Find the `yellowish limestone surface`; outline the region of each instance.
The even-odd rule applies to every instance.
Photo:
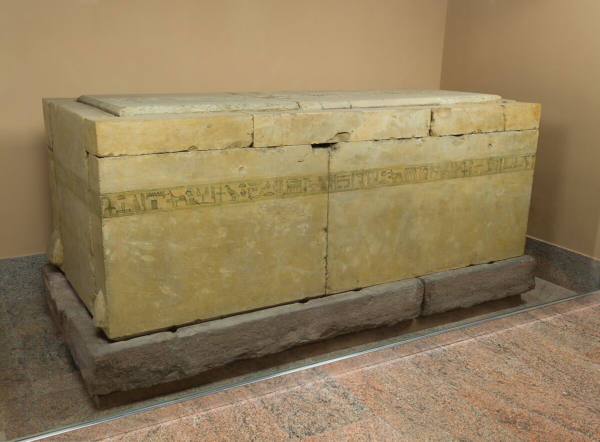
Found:
[[[62,269],[63,263],[63,259],[64,251],[61,237],[59,231],[54,230],[49,241],[48,246],[46,253],[46,257],[50,263]]]
[[[504,131],[504,109],[500,106],[491,104],[485,105],[459,105],[451,107],[433,108],[431,118],[431,135],[435,136],[452,135],[458,135],[476,133]]]
[[[258,113],[254,115],[254,147],[266,147],[287,145],[328,143],[342,141],[359,141],[381,139],[422,137],[428,135],[431,112],[429,108],[415,108],[403,109],[376,109],[284,112]]]
[[[119,117],[137,115],[168,114],[244,111],[278,111],[300,109],[309,110],[389,107],[398,106],[441,105],[447,104],[492,102],[500,100],[500,96],[494,95],[447,91],[441,91],[418,89],[400,89],[396,90],[366,91],[323,91],[301,92],[272,92],[185,94],[139,95],[83,95],[77,99],[80,101]]]
[[[269,111],[298,109],[298,104],[290,100],[266,99],[227,93],[218,93],[216,94],[174,94],[154,95],[90,96],[86,95],[79,97],[78,101],[90,105],[119,117],[159,114],[179,114],[196,113],[264,110]]]
[[[509,131],[518,130],[523,130],[538,129],[540,117],[541,107],[539,104],[527,103],[507,103],[504,105],[505,119],[505,130]]]
[[[64,273],[110,339],[121,339],[162,329],[422,275],[522,255],[537,140],[539,105],[502,101],[499,96],[442,91],[396,90],[382,91],[285,92],[119,96],[83,96],[77,99],[44,100],[44,116],[47,130],[55,231],[48,253],[59,261],[61,248]]]
[[[514,257],[523,254],[537,138],[537,131],[465,135],[460,137],[430,137],[421,139],[352,143],[340,143],[332,149],[330,167],[333,191],[330,195],[328,242],[328,293],[336,293],[390,281]],[[348,172],[360,165],[360,171]]]
[[[103,233],[107,302],[106,328],[111,336],[127,336],[145,330],[172,326],[174,317],[179,324],[213,318],[322,295],[325,287],[327,196],[325,184],[316,180],[327,175],[328,151],[307,146],[294,146],[269,149],[245,149],[107,158],[99,159],[100,192],[105,196],[103,206]],[[275,193],[280,185],[292,192],[295,185],[316,187],[299,197],[271,198],[264,193]],[[145,193],[144,203],[150,213],[116,216],[121,204],[126,204],[126,209],[136,210],[131,196],[137,196],[140,206]],[[231,192],[237,192],[241,203],[232,200]],[[152,201],[157,201],[159,209],[152,210]],[[281,176],[288,177],[282,180],[268,179]]]
[[[117,121],[107,120],[90,123],[90,131],[93,135],[90,144],[90,153],[99,156],[137,155],[154,153],[249,147],[252,143],[253,123],[253,116],[243,113],[215,113],[211,114],[201,114],[169,116],[126,117],[118,118]]]
[[[448,104],[493,102],[500,100],[500,96],[487,94],[419,89],[396,89],[394,90],[347,91],[317,91],[295,92],[271,92],[243,93],[245,95],[267,99],[289,100],[297,103],[299,109],[307,110],[350,109],[404,106],[435,106]]]
[[[72,100],[57,100],[48,102],[48,121],[50,128],[52,144],[54,178],[57,192],[53,198],[53,212],[60,220],[60,237],[63,249],[63,258],[62,269],[73,286],[88,308],[93,304],[96,290],[96,282],[94,274],[90,208],[95,203],[89,197],[88,172],[87,168],[88,156],[84,148],[86,140],[85,122],[87,118],[103,118],[103,112]],[[54,256],[52,243],[48,255]]]
[[[47,160],[49,181],[49,185],[50,195],[52,207],[58,207],[58,195],[57,190],[55,169],[54,158],[54,154],[51,148],[47,146]],[[54,210],[52,214],[53,216],[53,231],[60,235],[60,219],[58,210]]]

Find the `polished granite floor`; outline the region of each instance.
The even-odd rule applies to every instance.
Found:
[[[327,441],[600,441],[600,292],[579,298],[402,344],[386,349],[264,382],[177,404],[55,437],[52,441],[103,441],[107,442],[144,441],[280,441],[284,440]]]
[[[100,411],[95,408],[88,396],[79,373],[50,317],[42,295],[38,269],[20,270],[11,287],[11,280],[4,284],[5,290],[0,307],[0,431],[4,431],[7,438],[21,437],[109,415],[144,405],[156,403],[157,399]],[[231,373],[224,372],[221,379],[212,379],[218,383],[228,383],[227,378],[234,374],[243,378],[261,370],[270,371],[286,364],[290,366],[300,360],[306,361],[317,360],[325,355],[342,354],[347,353],[349,348],[358,349],[378,343],[392,342],[399,336],[486,314],[492,314],[499,310],[513,309],[571,296],[573,292],[538,279],[536,289],[518,299],[514,298],[471,308],[419,319],[393,327],[357,333],[321,343],[309,345],[263,361],[237,365]],[[173,394],[160,399],[175,398],[182,394]],[[269,384],[260,384],[266,388]]]

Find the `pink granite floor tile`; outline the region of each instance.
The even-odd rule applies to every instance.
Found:
[[[483,392],[498,400],[518,409],[524,415],[529,413],[536,416],[543,416],[557,426],[568,427],[571,432],[586,434],[586,428],[590,428],[597,424],[595,415],[578,400],[571,400],[561,388],[557,391],[558,384],[549,385],[538,375],[542,372],[525,368],[518,359],[512,360],[506,356],[500,364],[497,358],[485,358],[482,351],[474,351],[472,344],[467,346],[454,346],[442,356],[436,355],[432,364],[422,371],[422,376],[436,376],[443,370],[445,382],[456,387],[461,397],[466,398],[473,392],[477,394]],[[544,373],[551,371],[553,367],[549,367]],[[468,366],[468,371],[460,369]],[[468,365],[462,364],[469,360]]]
[[[360,402],[344,387],[332,379],[311,384],[309,388],[295,387],[286,391],[260,397],[259,399],[264,409],[273,419],[288,439],[301,439],[305,437],[314,436],[341,426],[350,424],[372,416],[371,411]]]
[[[65,390],[56,391],[37,396],[36,407],[45,421],[48,428],[58,428],[87,421],[97,416],[98,412],[87,392],[83,384],[78,387]]]
[[[598,392],[598,382],[597,369],[585,359],[580,358],[573,352],[562,350],[548,340],[549,336],[531,333],[531,330],[521,329],[518,337],[504,332],[481,342],[480,344],[515,363],[520,370],[527,373],[530,378],[537,379],[548,388],[553,388],[558,385],[576,395],[582,400],[587,402],[592,401],[594,392]]]
[[[279,376],[269,379],[251,384],[246,387],[252,396],[259,396],[289,389],[298,386],[306,388],[316,382],[322,381],[326,378],[326,373],[322,367],[313,368],[292,373],[288,375]]]
[[[189,417],[187,418],[179,419],[126,433],[106,439],[106,442],[177,442],[200,441],[219,441],[218,437],[210,427],[197,422],[201,419],[197,417]]]
[[[580,309],[576,311],[565,312],[564,314],[554,316],[550,318],[540,320],[541,323],[549,323],[560,328],[561,335],[564,332],[565,337],[569,336],[567,344],[575,346],[583,345],[587,344],[590,340],[597,341],[600,337],[600,329],[597,327],[598,315],[600,315],[600,306],[591,306],[584,309]],[[573,341],[574,336],[577,340]]]
[[[349,441],[356,442],[387,441],[415,441],[411,437],[403,435],[392,427],[392,426],[377,418],[369,418],[355,423],[343,426],[326,432],[320,435],[311,437],[304,438],[302,442],[345,442]]]
[[[9,321],[9,317],[5,307],[5,303],[4,302],[0,302],[0,326],[1,328],[2,324]]]
[[[421,376],[420,370],[421,366],[431,361],[417,355],[399,361],[343,377],[339,381],[361,401],[376,413],[378,417],[393,427],[405,437],[415,440],[502,440],[510,440],[513,436],[509,429],[501,425],[492,425],[486,415],[475,410],[469,404],[457,399],[460,389],[453,385],[448,385],[441,376]]]
[[[591,349],[583,353],[586,358],[599,365],[600,365],[600,346]]]
[[[176,403],[171,405],[111,420],[98,425],[94,425],[75,431],[49,438],[46,440],[65,442],[77,442],[103,440],[109,437],[116,437],[126,433],[144,429],[150,426],[159,425],[190,415],[191,413],[184,409],[180,403]],[[129,408],[124,407],[120,407],[116,409],[102,410],[95,410],[93,417],[95,419],[102,416],[107,417],[118,415],[119,411],[125,411]]]
[[[255,395],[245,387],[237,387],[215,393],[184,401],[180,403],[181,406],[187,414],[197,414],[223,407],[252,398]]]
[[[48,353],[26,358],[27,369],[31,379],[36,394],[43,395],[54,392],[59,393],[68,390],[73,390],[74,386],[84,385],[79,371],[68,355],[61,351],[54,352],[50,351]]]
[[[43,320],[49,322],[51,322],[49,310],[43,296],[21,299],[9,300],[5,301],[4,305],[7,312],[7,316],[10,321],[12,326],[15,327],[24,322],[35,320]]]
[[[12,328],[15,336],[19,343],[32,384],[37,394],[44,394],[73,388],[83,384],[78,370],[72,359],[68,349],[55,326],[51,321],[44,319],[34,319],[16,323]]]
[[[0,385],[1,391],[7,391],[13,387],[12,383],[18,383],[22,381],[26,381],[29,382],[29,376],[28,376],[24,358],[16,342],[8,339],[3,339],[3,337],[5,330],[0,330]]]
[[[46,428],[45,422],[36,407],[35,400],[35,396],[31,384],[25,380],[13,383],[12,388],[2,389],[0,396],[0,430],[4,430],[8,440],[40,432]]]
[[[511,429],[517,439],[531,441],[592,441],[597,439],[588,437],[576,430],[567,427],[560,423],[555,422],[545,414],[538,414],[511,402],[500,398],[496,395],[481,389],[472,389],[461,396],[475,407],[488,415],[495,422]]]
[[[550,329],[530,336],[533,340],[529,343],[536,346],[536,350],[526,351],[530,346],[515,350],[513,339],[522,343],[539,323],[518,329],[513,329],[480,339],[467,346],[451,346],[444,355],[436,355],[434,367],[440,364],[445,367],[451,376],[447,382],[452,383],[458,379],[471,389],[493,393],[497,397],[522,409],[547,416],[556,423],[566,425],[573,430],[580,430],[585,433],[586,429],[597,425],[596,413],[589,410],[585,404],[595,402],[593,397],[579,397],[572,401],[569,397],[579,389],[598,391],[596,381],[586,382],[587,377],[594,374],[595,369],[587,363],[569,370],[575,355],[547,344],[547,339],[553,335]],[[465,373],[460,371],[461,361],[469,368],[468,377],[464,378]],[[424,369],[424,375],[433,374]],[[530,354],[539,350],[537,355]],[[577,424],[572,418],[583,424]]]
[[[44,254],[28,256],[0,260],[0,299],[6,300],[28,298],[40,298],[43,291],[42,276],[40,271],[41,265],[48,263]]]
[[[220,441],[278,441],[285,440],[286,436],[276,423],[273,415],[266,412],[259,400],[253,399],[244,401],[210,411],[199,416],[196,422],[196,426],[210,427]]]

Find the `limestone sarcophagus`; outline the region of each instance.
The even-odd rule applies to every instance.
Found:
[[[116,339],[408,278],[523,255],[538,132],[539,105],[504,101],[499,96],[441,91],[397,90],[361,92],[255,93],[100,96],[44,100],[55,230],[47,255],[60,267],[108,337]]]

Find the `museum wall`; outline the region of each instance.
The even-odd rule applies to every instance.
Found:
[[[593,0],[566,2],[562,0],[506,0],[502,1],[480,0],[450,0],[448,5],[441,85],[443,89],[496,93],[506,98],[541,103],[542,109],[539,144],[528,231],[529,235],[590,256],[600,257],[600,146],[598,140],[598,116],[600,112],[600,28],[597,21],[600,16],[600,2]]]
[[[335,89],[365,89],[411,87],[439,88],[447,0],[308,0],[297,2],[274,0],[216,0],[212,1],[160,0],[130,0],[125,2],[113,0],[1,0],[0,5],[0,183],[4,196],[0,217],[0,258],[43,253],[51,230],[51,221],[41,101],[41,97],[75,97],[83,94]]]

